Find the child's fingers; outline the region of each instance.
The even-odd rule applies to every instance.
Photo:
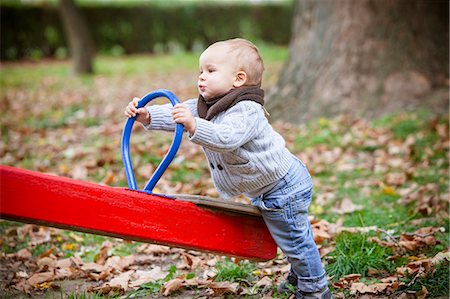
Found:
[[[149,111],[145,108],[139,108],[138,110],[137,108],[136,114],[147,114],[148,112]]]
[[[173,115],[179,114],[181,113],[185,113],[187,110],[187,108],[181,104],[177,104],[173,107],[172,114]]]
[[[137,106],[140,99],[141,98],[135,97],[129,103],[126,108],[124,114],[128,117],[133,117],[137,115],[135,114],[143,113],[143,111],[139,112],[138,111]]]
[[[131,103],[126,107],[125,111],[125,115],[129,117],[134,117],[136,114],[136,109]]]
[[[135,97],[134,97],[132,101],[133,104],[136,108],[138,104],[138,103],[140,99],[141,98]]]

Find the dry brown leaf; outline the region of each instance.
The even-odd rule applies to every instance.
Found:
[[[271,279],[267,276],[265,276],[259,280],[255,285],[255,287],[264,287],[262,288],[270,287],[272,284],[272,279]]]
[[[65,259],[57,260],[55,264],[55,267],[60,268],[67,268],[72,266],[72,260],[71,258],[67,258]]]
[[[12,285],[13,288],[17,290],[26,294],[30,294],[30,290],[31,290],[33,286],[28,283],[28,281],[24,280],[20,280],[20,281]]]
[[[149,271],[137,270],[134,274],[134,278],[131,284],[132,287],[136,287],[149,282],[153,282],[157,280],[163,279],[167,276],[167,272],[161,270],[161,267],[157,266],[150,270]]]
[[[20,259],[27,260],[25,259],[30,259],[32,256],[32,254],[25,248],[20,250],[16,253],[16,256]]]
[[[343,289],[347,289],[354,283],[359,281],[361,277],[361,274],[350,274],[340,278],[338,282],[334,282],[333,285],[336,288]]]
[[[385,175],[385,180],[388,185],[394,186],[398,186],[402,185],[406,182],[407,178],[406,174],[404,173],[389,173]]]
[[[47,266],[53,268],[57,267],[56,266],[56,259],[48,257],[44,257],[37,260],[37,265],[41,267],[43,266]]]
[[[99,252],[94,258],[94,262],[95,262],[98,264],[103,265],[105,264],[108,257],[108,252],[111,247],[112,249],[113,244],[110,242],[104,242]]]
[[[131,276],[134,272],[134,270],[131,270],[120,274],[119,276],[115,277],[109,282],[106,284],[108,284],[112,287],[117,288],[119,288],[126,292],[128,289],[128,284],[131,278]]]
[[[40,258],[48,257],[52,255],[54,251],[54,248],[51,248],[47,250],[46,251],[39,255],[39,259]]]
[[[112,268],[120,272],[124,269],[128,268],[129,266],[133,264],[135,260],[133,255],[128,255],[130,256],[120,256],[122,257],[117,256],[113,256],[107,259],[106,264],[105,262],[105,267],[110,268]]]
[[[104,281],[108,279],[111,275],[111,271],[112,270],[108,269],[100,273],[89,272],[88,274],[87,274],[90,279],[96,281]]]
[[[443,251],[436,254],[432,259],[432,260],[434,264],[438,264],[445,260],[448,261],[450,261],[450,248],[448,248]]]
[[[92,262],[88,262],[90,263],[84,263],[81,267],[82,270],[85,271],[100,273],[108,269],[108,266],[104,265],[102,265]]]
[[[314,221],[314,219],[311,223],[311,227],[313,231],[314,239],[314,240],[316,244],[321,244],[324,240],[329,240],[333,237],[328,233],[328,228],[329,224],[327,221],[323,220],[319,221]]]
[[[151,244],[142,244],[137,248],[137,252],[141,253],[150,254],[160,255],[163,254],[169,254],[170,252],[170,247],[166,246]]]
[[[389,294],[396,290],[401,285],[397,282],[391,283],[377,283],[369,285],[360,282],[356,282],[351,285],[350,289],[350,293],[353,294],[376,294],[374,295],[383,294]]]
[[[104,284],[104,285],[97,287],[94,288],[92,287],[87,288],[88,293],[89,292],[93,292],[100,295],[104,295],[108,296],[109,295],[116,296],[118,292],[119,293],[122,293],[123,290],[119,287],[114,287],[107,284]]]
[[[103,179],[100,184],[103,185],[111,185],[115,182],[116,178],[116,176],[114,172],[110,170],[109,170],[106,175]]]
[[[236,294],[239,286],[238,283],[222,282],[214,282],[210,284],[209,283],[208,287],[211,291],[212,289],[212,294],[215,296],[220,296],[226,294]]]
[[[320,255],[321,258],[325,257],[328,254],[335,250],[335,246],[331,246],[323,247],[321,246],[320,248],[318,247]]]
[[[352,213],[352,212],[362,210],[364,207],[361,205],[357,205],[352,202],[349,198],[344,198],[341,202],[338,207],[333,208],[332,211],[339,214],[343,214]]]
[[[168,296],[172,293],[178,290],[184,286],[183,283],[185,281],[184,279],[176,278],[175,278],[164,283],[161,289],[163,296]]]
[[[34,285],[38,284],[45,282],[48,282],[54,280],[55,276],[56,275],[52,272],[54,271],[47,271],[49,272],[36,273],[31,276],[27,281],[31,286],[36,286]]]
[[[177,269],[184,269],[193,270],[198,268],[202,265],[202,261],[201,258],[200,258],[184,252],[182,252],[181,255],[182,260],[177,264]]]
[[[85,165],[82,165],[78,164],[74,166],[71,173],[71,177],[76,180],[86,181],[88,176],[88,170]]]

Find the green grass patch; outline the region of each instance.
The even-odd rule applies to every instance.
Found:
[[[254,279],[253,272],[256,268],[255,264],[248,261],[242,260],[237,263],[233,262],[231,259],[227,258],[221,261],[216,264],[217,274],[214,279],[214,280],[219,282],[222,281],[236,282],[245,281],[251,281]]]
[[[170,181],[173,182],[191,183],[193,181],[200,180],[203,175],[204,174],[202,169],[194,169],[185,167],[181,167],[173,171]]]
[[[344,132],[335,125],[336,120],[331,120],[324,118],[320,118],[319,120],[313,121],[307,124],[305,129],[306,135],[301,134],[297,136],[294,141],[294,151],[302,151],[308,148],[313,147],[319,145],[325,145],[330,148],[336,147],[341,145],[341,139]]]
[[[60,298],[73,299],[112,299],[121,298],[121,294],[117,293],[118,294],[109,294],[105,295],[98,293],[88,293],[85,292],[81,293],[70,293],[65,296],[62,295],[62,293]],[[52,297],[55,298],[57,297]]]
[[[369,269],[384,269],[389,271],[393,270],[393,264],[385,259],[392,253],[390,249],[371,242],[367,242],[368,234],[354,234],[343,232],[336,237],[336,247],[334,251],[326,256],[329,257],[329,263],[326,268],[327,274],[335,277],[332,279],[337,280],[343,276],[354,273],[360,274],[365,278]]]
[[[198,67],[198,53],[186,52],[184,53],[179,53],[172,55],[132,55],[119,58],[107,56],[102,56],[95,59],[94,67],[96,74],[108,76],[145,75],[153,76],[152,74],[171,72],[182,69],[191,70],[196,70]]]
[[[171,265],[168,270],[169,272],[165,278],[164,279],[156,280],[155,282],[151,282],[144,284],[140,285],[139,289],[137,290],[132,291],[126,294],[123,298],[135,298],[151,296],[152,294],[156,294],[160,292],[161,288],[165,282],[169,281],[175,278],[177,270],[175,265]],[[193,273],[186,275],[186,279],[190,279],[194,277]]]
[[[428,294],[427,298],[449,298],[450,294],[449,283],[450,279],[449,274],[449,265],[450,267],[449,261],[442,261],[439,265],[435,265],[435,269],[429,273],[424,277],[420,277],[414,280],[414,282],[410,285],[409,285],[412,281],[413,277],[409,277],[405,279],[403,279],[406,285],[402,287],[398,290],[397,295],[398,295],[402,292],[412,291],[417,292],[421,291],[424,286],[427,290]]]
[[[154,55],[132,55],[117,57],[102,55],[97,55],[94,60],[94,75],[73,76],[71,72],[71,61],[54,61],[50,62],[22,64],[6,64],[1,66],[0,87],[3,95],[4,90],[14,88],[18,88],[37,89],[42,88],[42,82],[45,82],[45,88],[50,88],[56,92],[64,89],[67,81],[70,81],[71,86],[77,85],[84,88],[93,86],[94,78],[98,76],[115,77],[144,75],[151,77],[156,74],[167,73],[182,70],[187,70],[196,72],[198,68],[199,53],[189,52],[182,52],[182,53]],[[261,54],[266,64],[282,62],[287,56],[288,52],[287,48],[265,44],[260,45]]]

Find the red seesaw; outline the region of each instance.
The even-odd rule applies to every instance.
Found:
[[[264,222],[257,209],[248,205],[196,196],[176,195],[170,196],[153,194],[151,191],[155,183],[154,178],[161,166],[157,170],[144,190],[137,190],[129,161],[129,154],[126,140],[129,136],[134,119],[129,119],[125,128],[122,143],[122,153],[130,189],[104,186],[63,177],[0,165],[0,217],[5,219],[103,235],[139,241],[197,250],[255,260],[269,260],[276,256],[276,246]],[[143,106],[152,99],[163,96],[169,98],[173,105],[176,98],[170,91],[158,90],[145,96],[138,105]],[[168,158],[170,151],[164,160],[170,160],[174,157]]]

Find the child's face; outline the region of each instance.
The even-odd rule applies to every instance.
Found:
[[[224,45],[207,48],[201,55],[199,60],[200,68],[200,74],[198,78],[198,92],[206,99],[212,98],[218,96],[227,92],[233,88],[236,80],[236,64],[233,60],[234,58],[227,55],[228,51],[228,47]]]

